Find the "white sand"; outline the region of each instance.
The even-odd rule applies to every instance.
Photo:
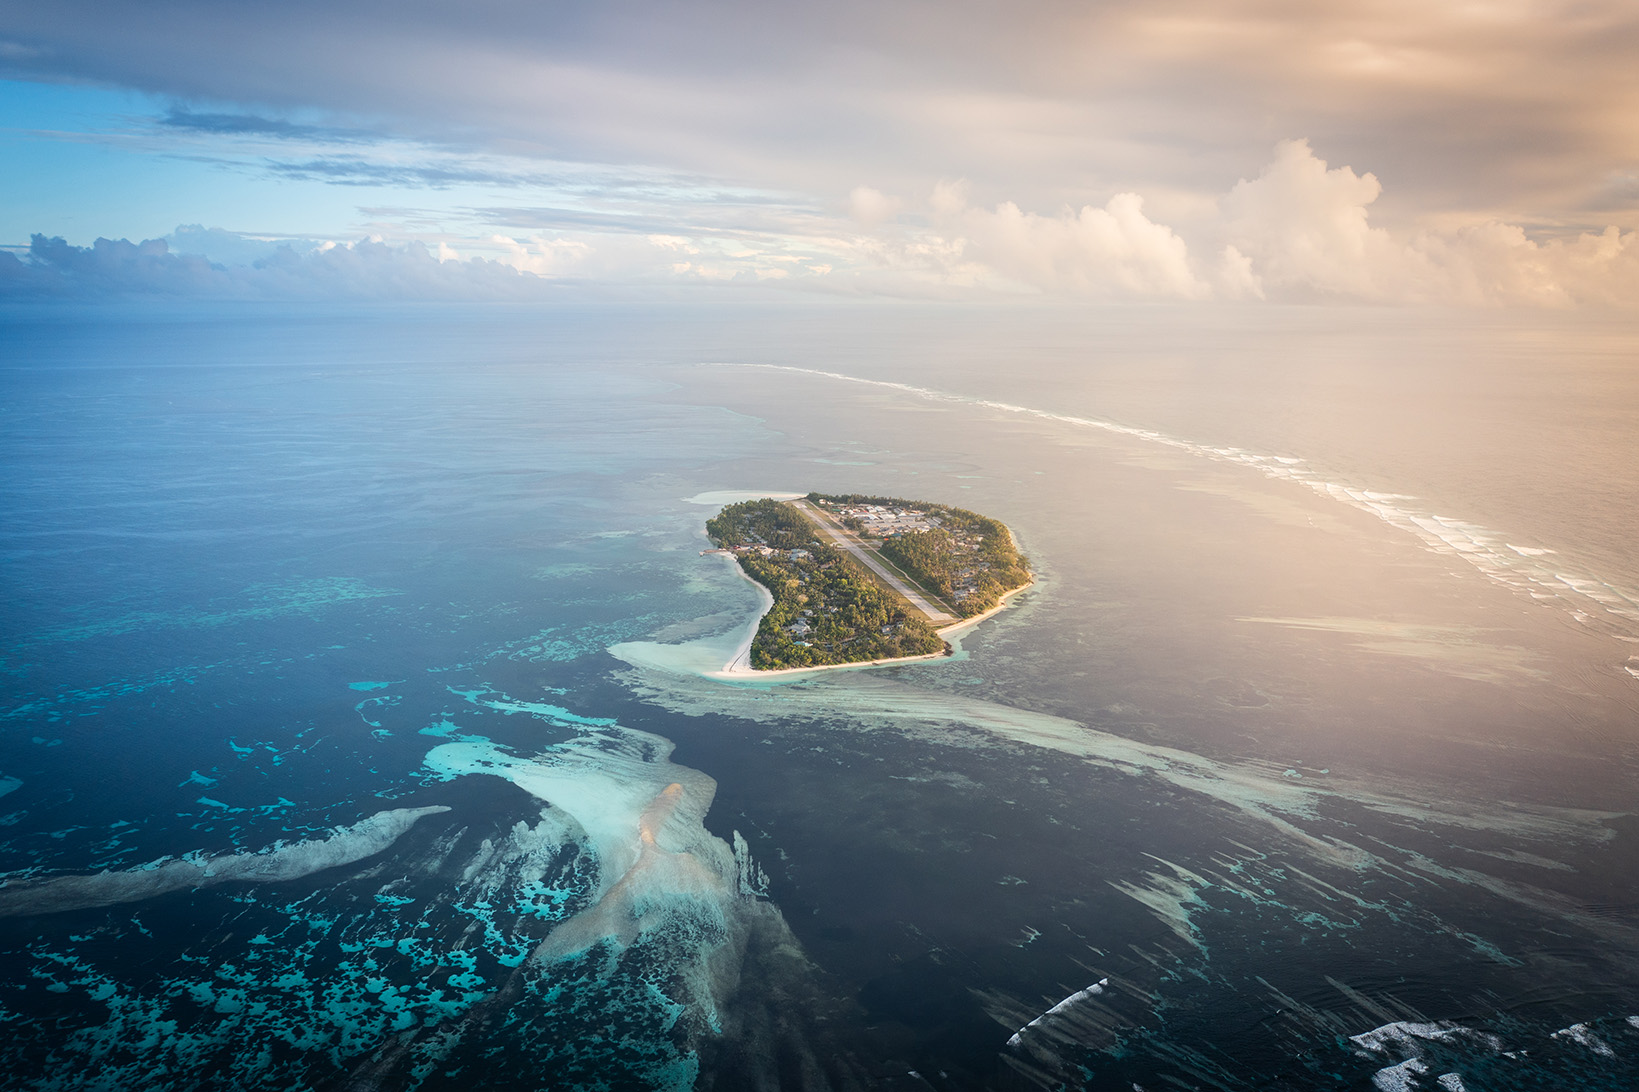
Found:
[[[719,507],[750,500],[766,499],[783,500],[802,499],[807,494],[778,491],[734,490],[704,491],[689,498],[682,498],[687,503]]]

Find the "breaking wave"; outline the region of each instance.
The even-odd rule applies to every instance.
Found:
[[[1007,1040],[1007,1046],[1016,1048],[1022,1046],[1026,1036],[1038,1031],[1051,1032],[1055,1024],[1062,1019],[1066,1019],[1071,1010],[1082,1003],[1103,992],[1109,983],[1108,977],[1070,995],[1024,1025]]]
[[[1435,513],[1407,495],[1375,491],[1332,481],[1302,458],[1263,454],[1232,446],[1218,446],[1181,439],[1158,431],[1090,417],[1059,413],[995,400],[961,395],[906,383],[863,378],[825,370],[766,364],[721,363],[715,366],[749,368],[808,375],[897,391],[921,398],[1027,416],[1139,440],[1215,461],[1245,467],[1272,479],[1292,482],[1369,514],[1419,540],[1429,551],[1462,560],[1498,584],[1565,610],[1585,625],[1628,640],[1639,640],[1639,590],[1622,587],[1577,566],[1549,549],[1511,544],[1503,534],[1465,520]],[[1625,670],[1639,678],[1639,656]]]

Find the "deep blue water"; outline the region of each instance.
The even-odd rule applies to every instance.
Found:
[[[635,308],[11,313],[0,328],[4,701],[0,703],[0,1085],[21,1088],[625,1088],[652,1087],[1632,1088],[1639,1076],[1639,688],[1632,546],[1639,389],[1621,331],[1568,337],[1314,312],[1184,334],[1169,317],[999,320],[865,308]],[[1011,524],[1042,579],[949,662],[747,686],[666,669],[672,645],[729,640],[756,608],[752,589],[701,548],[713,490],[884,492],[966,504]]]

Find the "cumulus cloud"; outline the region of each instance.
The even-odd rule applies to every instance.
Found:
[[[1563,307],[1589,304],[1631,309],[1639,299],[1639,232],[1622,232],[1613,225],[1598,233],[1584,232],[1539,243],[1529,238],[1520,226],[1492,221],[1463,229],[1449,236],[1421,235],[1408,248],[1408,264],[1432,269],[1429,288],[1412,298],[1474,304],[1504,304]]]
[[[1001,277],[1046,291],[1098,295],[1201,299],[1209,295],[1211,290],[1192,270],[1186,245],[1169,227],[1150,221],[1144,214],[1142,197],[1132,193],[1115,194],[1103,207],[1088,206],[1048,216],[1024,212],[1013,202],[1004,202],[989,210],[965,207],[958,193],[948,189],[936,193],[933,204],[939,228],[954,235],[964,259],[979,263]]]
[[[322,246],[323,240],[298,238],[250,236],[216,227],[208,228],[200,224],[183,224],[162,238],[172,254],[201,256],[213,263],[227,266],[250,265],[273,256],[282,246],[302,254]]]
[[[1281,142],[1273,159],[1255,179],[1239,181],[1224,200],[1225,227],[1232,246],[1247,258],[1248,268],[1268,290],[1381,298],[1401,275],[1401,255],[1386,231],[1369,225],[1368,207],[1381,194],[1382,186],[1373,174],[1358,175],[1348,166],[1331,169],[1313,154],[1306,140]]]
[[[1358,174],[1348,166],[1331,168],[1315,155],[1305,140],[1281,142],[1273,159],[1256,178],[1237,183],[1222,202],[1223,229],[1261,291],[1280,298],[1481,305],[1567,306],[1581,303],[1632,304],[1639,299],[1639,244],[1615,227],[1537,242],[1519,226],[1490,219],[1443,232],[1428,230],[1395,233],[1371,223],[1371,208],[1383,189],[1372,173]]]
[[[1213,289],[1194,269],[1186,243],[1172,229],[1147,217],[1139,194],[1119,193],[1102,205],[1062,209],[1052,214],[1029,213],[1010,200],[988,208],[971,205],[966,181],[949,179],[938,182],[923,201],[914,203],[862,187],[853,191],[851,205],[910,213],[897,219],[854,213],[853,219],[863,230],[844,243],[853,262],[840,260],[837,280],[873,291],[1041,293],[1102,298],[1206,299]]]
[[[903,203],[900,199],[886,195],[874,188],[867,186],[858,186],[851,191],[849,201],[849,211],[852,218],[861,224],[874,225],[895,217],[903,207]]]
[[[1070,297],[1101,298],[1552,306],[1591,304],[1630,308],[1639,298],[1639,239],[1614,227],[1539,241],[1517,225],[1487,219],[1445,230],[1394,230],[1374,224],[1371,213],[1384,188],[1376,175],[1320,160],[1305,139],[1280,142],[1268,164],[1255,177],[1237,182],[1215,203],[1215,212],[1179,229],[1150,218],[1138,193],[1117,193],[1105,203],[1045,214],[1026,211],[1010,200],[985,209],[970,204],[965,182],[941,181],[920,207],[926,227],[910,231],[897,223],[868,227],[853,249],[878,270],[919,278],[924,285],[1037,292]]]
[[[221,265],[200,254],[174,253],[163,238],[139,242],[101,238],[88,247],[73,246],[60,237],[34,236],[24,256],[0,251],[0,296],[23,298],[97,298],[127,296],[253,299],[521,299],[538,295],[544,282],[505,263],[482,258],[441,261],[419,243],[396,245],[367,240],[341,245],[325,244],[302,253],[286,244],[248,265]]]

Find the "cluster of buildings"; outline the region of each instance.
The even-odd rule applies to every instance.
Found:
[[[855,520],[864,533],[881,538],[912,532],[932,530],[942,526],[939,519],[918,510],[869,504],[853,505],[826,505],[828,510],[844,520]]]

